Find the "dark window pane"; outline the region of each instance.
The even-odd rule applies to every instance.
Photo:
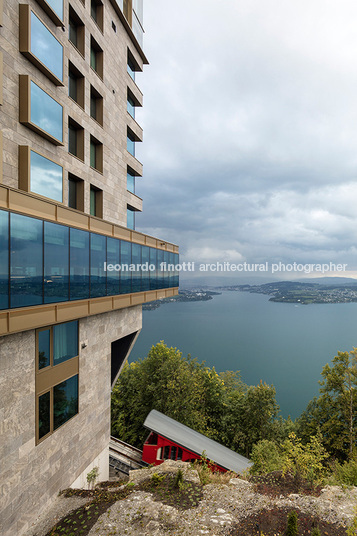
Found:
[[[91,297],[100,297],[106,295],[106,271],[104,271],[104,264],[106,261],[106,237],[101,235],[91,233],[91,258],[90,262],[91,270],[91,282],[90,293]]]
[[[179,446],[178,449],[177,460],[182,460],[182,456],[183,452],[181,448]]]
[[[68,180],[68,206],[72,208],[77,208],[77,181],[70,178]]]
[[[157,278],[158,280],[157,273],[157,250],[154,248],[150,248],[150,264],[152,267],[155,266],[155,270],[151,270],[150,273],[150,290],[154,290],[158,288],[157,285]]]
[[[63,136],[63,109],[61,105],[32,81],[31,82],[31,104],[30,108],[31,112],[31,122],[50,134],[50,135],[62,142]]]
[[[91,0],[91,16],[97,23],[97,5],[95,1],[96,0]]]
[[[37,305],[43,303],[43,222],[39,220],[17,214],[11,214],[10,222],[11,226],[11,307],[17,307],[33,305]]]
[[[120,262],[121,266],[120,279],[120,293],[122,294],[131,293],[131,273],[130,269],[131,261],[131,243],[125,241],[121,241],[121,258]]]
[[[69,125],[68,130],[68,147],[69,153],[73,154],[73,155],[77,156],[78,151],[77,138],[77,130],[73,126]]]
[[[69,20],[69,39],[77,48],[78,38],[77,29],[77,25],[75,21],[70,17]]]
[[[141,289],[141,246],[137,244],[132,244],[132,263],[135,267],[135,268],[132,272],[132,292],[139,292]]]
[[[107,265],[119,265],[120,261],[120,241],[117,239],[107,237]],[[119,283],[120,271],[116,270],[110,271],[107,268],[107,295],[115,295],[119,294]]]
[[[69,73],[68,85],[69,83],[69,95],[73,100],[77,102],[78,98],[77,91],[77,78],[73,72],[71,70]]]
[[[90,166],[96,169],[97,167],[97,159],[96,144],[94,144],[91,140],[90,145]],[[91,192],[92,194],[92,189]]]
[[[179,269],[175,270],[175,275],[173,285],[174,287],[178,287],[179,285]],[[179,264],[179,254],[174,254],[174,262],[175,266]]]
[[[97,70],[97,54],[95,49],[91,45],[90,56],[90,65],[96,72]]]
[[[169,282],[169,278],[170,274],[169,270],[168,270],[170,262],[170,253],[166,251],[164,253],[164,268],[162,272],[162,279],[164,287],[167,288],[170,286]]]
[[[97,119],[97,98],[92,94],[90,98],[90,114],[92,118]],[[93,167],[95,167],[94,165]]]
[[[39,194],[54,200],[61,202],[63,201],[63,167],[33,151],[31,151],[30,162],[30,190],[35,193]]]
[[[164,251],[160,250],[157,250],[157,268],[158,280],[157,278],[158,286],[157,288],[161,289],[166,287],[165,286],[164,273],[162,269],[162,264],[164,261]]]
[[[71,228],[70,231],[70,299],[84,299],[89,298],[89,232]]]
[[[78,321],[74,321],[56,325],[53,328],[53,365],[56,365],[77,356],[79,352],[78,347]]]
[[[59,427],[71,418],[78,413],[78,375],[77,375],[55,386],[53,389],[54,403],[53,401],[54,421],[54,430]]]
[[[9,290],[9,214],[4,211],[0,211],[0,309],[7,309],[9,306],[8,292]]]
[[[169,448],[169,446],[165,446],[164,449],[164,453],[163,458],[165,459],[169,459],[170,446]]]
[[[149,255],[150,249],[148,246],[143,246],[141,247],[142,251],[142,277],[141,290],[146,290],[144,291],[150,290],[150,259]]]
[[[177,447],[176,446],[172,446],[171,449],[170,458],[171,460],[175,460],[176,458]]]
[[[50,432],[50,392],[47,392],[39,397],[39,440]]]
[[[69,228],[58,224],[48,222],[44,222],[44,303],[51,303],[69,300]]]
[[[41,369],[46,367],[50,365],[50,328],[42,331],[38,332],[38,368]]]
[[[31,10],[31,51],[59,80],[63,81],[63,47],[46,27]]]

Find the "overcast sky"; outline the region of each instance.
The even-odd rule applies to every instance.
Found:
[[[349,0],[196,0],[147,0],[144,4],[144,49],[150,63],[136,79],[144,94],[144,108],[137,113],[137,119],[144,129],[144,143],[138,148],[138,157],[144,164],[144,177],[137,180],[137,194],[144,199],[144,213],[137,216],[137,230],[179,244],[181,260],[201,262],[250,262],[347,263],[350,276],[357,266],[357,2]]]

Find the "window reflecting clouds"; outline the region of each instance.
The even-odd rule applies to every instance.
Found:
[[[62,167],[46,158],[31,150],[30,175],[30,190],[35,193],[39,194],[57,201],[62,202],[63,200],[63,171]]]
[[[59,80],[63,81],[63,48],[61,44],[31,10],[31,51]]]
[[[36,125],[61,142],[63,141],[63,107],[32,81],[31,82],[31,115],[30,119],[32,123]]]

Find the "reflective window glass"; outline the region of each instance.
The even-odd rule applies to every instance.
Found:
[[[44,303],[51,303],[69,300],[69,228],[65,226],[49,222],[44,222]]]
[[[150,260],[150,265],[155,266],[155,270],[154,271],[150,271],[150,290],[158,289],[157,284],[157,250],[154,248],[150,248],[150,254],[149,252]]]
[[[54,421],[53,424],[54,430],[58,428],[66,422],[76,414],[78,413],[78,374],[57,385],[53,389],[53,417]]]
[[[104,264],[106,261],[106,237],[104,236],[91,233],[91,257],[90,261],[91,271],[90,294],[92,298],[106,295],[106,271],[104,271]]]
[[[35,193],[39,194],[54,200],[61,202],[63,201],[63,168],[59,165],[31,150],[30,165],[30,190]]]
[[[147,246],[143,246],[141,247],[142,253],[141,251],[142,257],[141,261],[142,265],[142,281],[141,290],[149,290],[150,288],[150,275],[149,277],[150,271],[150,259],[149,254],[150,248]]]
[[[31,51],[59,80],[63,81],[63,48],[61,44],[31,10]]]
[[[77,84],[78,78],[74,73],[73,71],[69,71],[68,77],[68,81],[69,95],[73,100],[77,102],[78,98]]]
[[[137,16],[139,21],[140,21],[141,25],[143,25],[143,0],[133,0],[132,4],[134,12],[135,12]]]
[[[170,286],[169,282],[170,274],[169,270],[170,258],[170,253],[166,251],[164,253],[164,265],[165,263],[164,269],[162,275],[163,283],[165,288]]]
[[[130,115],[135,119],[135,103],[133,99],[129,96],[128,95],[127,102],[127,110]]]
[[[7,309],[9,306],[8,291],[9,293],[9,214],[4,211],[0,211],[0,309]]]
[[[132,28],[134,35],[136,38],[140,46],[143,47],[143,36],[144,32],[142,27],[135,13],[133,13],[132,20]]]
[[[117,239],[107,237],[107,266],[110,264],[115,266],[120,264],[120,241]],[[115,270],[109,271],[107,268],[107,295],[114,295],[119,294],[119,286],[120,270]]]
[[[135,194],[135,176],[132,172],[128,171],[127,172],[127,190]]]
[[[141,246],[138,244],[132,244],[132,263],[135,267],[135,268],[132,272],[132,292],[139,292],[141,289]]]
[[[43,221],[25,216],[12,213],[10,221],[10,227],[11,231],[10,236],[11,263],[10,272],[11,302],[11,307],[17,307],[43,304]]]
[[[38,368],[41,369],[50,366],[50,348],[51,340],[50,342],[51,336],[50,338],[51,332],[49,328],[45,330],[39,331],[38,336]]]
[[[39,127],[61,142],[63,141],[63,107],[32,81],[31,82],[31,122]]]
[[[135,157],[135,141],[133,137],[128,135],[127,138],[127,149],[130,154]]]
[[[131,273],[130,269],[131,261],[131,243],[125,241],[121,241],[121,259],[120,263],[122,269],[120,275],[120,293],[122,294],[131,293]]]
[[[164,273],[162,269],[162,264],[164,261],[164,251],[160,250],[157,250],[157,288],[164,288]]]
[[[175,271],[175,275],[173,285],[174,287],[178,287],[179,285],[179,271],[177,268]],[[174,254],[174,263],[176,267],[179,263],[179,254]]]
[[[79,351],[78,348],[78,321],[73,321],[53,326],[53,366],[57,365],[74,357],[78,356]]]
[[[130,229],[134,230],[135,228],[135,211],[132,209],[128,207],[127,210],[127,227]]]
[[[63,0],[46,0],[48,4],[52,9],[59,17],[62,21],[63,19]]]
[[[70,299],[84,299],[89,298],[89,232],[71,228],[70,231]]]
[[[50,432],[50,391],[49,391],[39,397],[39,440]]]

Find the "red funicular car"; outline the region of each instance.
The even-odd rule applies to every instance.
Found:
[[[152,410],[147,417],[143,425],[150,430],[149,435],[143,446],[143,453],[142,457],[143,461],[150,464],[159,465],[166,459],[188,461],[193,461],[200,458],[203,452],[210,461],[212,465],[212,470],[224,472],[228,470],[240,473],[251,466],[250,460],[227,448],[201,434],[155,410]]]

